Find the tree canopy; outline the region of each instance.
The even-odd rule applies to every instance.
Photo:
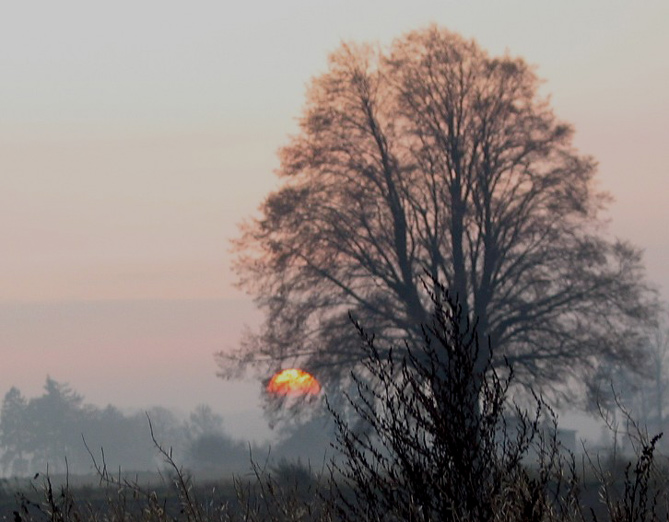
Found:
[[[640,251],[628,242],[610,238],[599,216],[609,197],[595,188],[596,161],[577,152],[572,143],[573,129],[555,116],[548,101],[539,94],[539,78],[525,60],[506,55],[496,58],[457,34],[434,26],[403,35],[386,50],[372,45],[344,44],[330,56],[328,70],[311,81],[298,132],[280,152],[280,187],[263,201],[260,218],[246,223],[236,244],[239,285],[251,293],[267,319],[234,356],[220,354],[223,374],[251,365],[266,365],[267,371],[284,364],[304,366],[332,391],[363,356],[349,314],[389,342],[416,337],[433,310],[423,279],[439,281],[461,302],[464,317],[478,322],[478,333],[498,347],[497,355],[507,357],[521,382],[542,387],[589,376],[605,358],[638,365],[641,333],[654,316],[654,296],[645,279]]]

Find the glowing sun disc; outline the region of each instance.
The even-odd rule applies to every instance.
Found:
[[[271,378],[267,386],[267,390],[270,394],[285,396],[317,395],[321,391],[321,386],[314,376],[307,372],[298,368],[292,368],[279,371]]]

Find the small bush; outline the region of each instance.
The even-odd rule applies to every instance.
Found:
[[[432,324],[425,326],[422,347],[407,346],[397,358],[393,349],[380,350],[362,327],[356,324],[363,342],[365,375],[353,374],[358,395],[346,399],[361,422],[349,421],[333,410],[338,431],[337,447],[345,459],[335,468],[355,492],[352,499],[340,495],[339,514],[345,520],[438,520],[444,517],[455,520],[492,520],[502,512],[538,520],[552,508],[548,498],[550,483],[560,479],[563,464],[555,440],[544,438],[540,423],[551,411],[540,398],[536,397],[536,410],[531,414],[507,405],[507,393],[514,374],[509,366],[503,377],[492,363],[493,348],[481,349],[475,327],[463,318],[461,309],[443,288],[437,286],[432,298],[435,310]],[[532,446],[538,459],[538,472],[531,478],[524,464]],[[506,427],[511,413],[516,428]],[[362,431],[352,426],[366,426]],[[526,490],[518,489],[524,483]]]

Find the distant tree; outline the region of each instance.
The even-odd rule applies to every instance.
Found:
[[[664,432],[665,424],[665,403],[669,386],[669,328],[665,322],[652,333],[649,339],[649,350],[651,363],[650,388],[647,401],[648,407],[656,421],[655,428],[658,432]]]
[[[167,408],[159,406],[150,408],[145,412],[138,413],[134,417],[137,422],[141,421],[145,428],[145,432],[148,436],[147,425],[147,421],[150,421],[154,435],[158,443],[165,448],[172,449],[177,456],[186,454],[189,440],[187,427],[183,421],[179,419],[173,411]],[[159,462],[162,462],[158,454],[156,453]]]
[[[243,442],[235,440],[227,434],[223,433],[210,432],[200,434],[191,440],[188,446],[186,454],[186,463],[192,468],[209,471],[215,471],[219,474],[246,471],[250,466],[249,446]]]
[[[84,449],[81,436],[85,422],[83,404],[83,396],[72,390],[68,384],[55,381],[52,377],[47,377],[44,387],[44,392],[42,396],[30,400],[26,410],[26,415],[29,420],[31,427],[30,439],[33,443],[31,449],[33,454],[32,465],[37,469],[43,470],[48,465],[51,471],[64,471],[65,465],[63,458],[67,457],[71,465],[80,464],[82,459],[77,457],[82,454]]]
[[[321,465],[333,454],[331,445],[334,440],[335,428],[331,415],[326,411],[324,415],[317,415],[307,419],[299,419],[295,422],[283,422],[279,434],[279,439],[272,448],[272,455],[288,461],[302,461],[315,466]]]
[[[621,407],[633,413],[635,420],[654,434],[664,432],[665,422],[665,403],[669,389],[669,377],[667,369],[669,362],[669,330],[664,322],[648,332],[648,336],[643,342],[646,349],[648,364],[642,373],[635,373],[631,369],[613,362],[601,365],[598,372],[592,380],[589,401],[591,407],[603,410],[615,421],[616,413]],[[661,441],[661,445],[666,445],[666,441]]]
[[[215,413],[209,405],[200,404],[191,412],[187,423],[188,443],[186,450],[186,463],[195,470],[214,471],[218,474],[225,473],[248,471],[251,463],[250,458],[250,449],[248,443],[235,439],[224,431],[224,420],[222,416]]]
[[[219,434],[223,432],[223,417],[215,413],[209,405],[204,404],[200,404],[190,413],[188,426],[189,436],[192,438],[196,438],[202,435],[206,435]]]
[[[48,470],[56,473],[66,471],[66,458],[69,472],[84,473],[94,469],[89,449],[99,461],[103,450],[107,465],[130,471],[153,470],[162,462],[152,441],[146,412],[126,416],[112,405],[102,409],[84,403],[84,398],[66,384],[47,377],[42,395],[26,400],[17,388],[11,388],[4,398],[0,415],[0,446],[2,450],[1,464],[6,472],[15,475],[23,475]],[[173,447],[185,453],[187,439],[185,427],[172,412],[164,408],[152,408],[148,413],[158,440],[167,447]]]
[[[103,409],[96,409],[89,414],[81,434],[85,437],[86,443],[98,462],[102,457],[103,450],[106,464],[113,469],[121,468],[125,471],[131,471],[154,470],[161,461],[157,457],[157,452],[151,440],[149,426],[145,415],[125,415],[114,406],[110,405]],[[92,463],[91,456],[87,454],[85,463],[87,468],[91,467]]]
[[[221,373],[226,376],[250,365],[270,371],[279,365],[302,365],[315,372],[330,393],[346,383],[350,370],[360,364],[362,354],[348,320],[349,311],[383,340],[421,339],[420,325],[430,317],[432,306],[421,278],[439,280],[459,298],[466,321],[477,318],[479,335],[498,347],[496,365],[506,356],[521,383],[548,391],[571,380],[573,391],[606,359],[635,367],[643,360],[639,332],[654,320],[654,295],[645,280],[640,251],[627,242],[608,239],[597,216],[608,198],[594,186],[595,161],[577,153],[572,144],[573,128],[557,119],[537,90],[540,83],[532,67],[519,58],[490,56],[476,44],[436,26],[403,35],[386,51],[367,45],[345,44],[330,56],[328,70],[311,82],[298,133],[280,153],[282,185],[263,202],[260,217],[246,225],[237,244],[239,285],[251,293],[267,317],[263,327],[233,355],[220,353]],[[478,364],[483,365],[488,355],[483,342]]]
[[[29,471],[27,467],[28,463],[27,455],[31,450],[31,431],[27,425],[28,419],[26,414],[27,402],[17,387],[12,387],[6,394],[3,400],[0,416],[0,445],[3,449],[1,460],[4,472],[14,476],[25,476]]]

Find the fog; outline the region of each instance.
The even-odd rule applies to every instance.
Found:
[[[297,448],[316,440],[313,459],[322,451],[323,433],[303,431],[300,441],[269,427],[262,409],[262,375],[250,374],[239,380],[222,380],[214,355],[238,347],[245,328],[257,328],[263,319],[248,296],[235,287],[230,240],[238,236],[238,224],[254,215],[263,198],[276,186],[277,149],[296,131],[306,83],[326,68],[328,54],[343,40],[389,42],[404,32],[435,22],[476,40],[492,53],[510,52],[535,65],[557,115],[576,127],[575,146],[599,161],[599,186],[615,198],[607,213],[611,232],[644,248],[648,276],[665,301],[669,296],[669,238],[663,227],[669,222],[666,123],[669,119],[667,3],[659,0],[624,6],[596,0],[548,6],[510,0],[494,3],[481,0],[467,3],[438,1],[369,3],[298,1],[242,5],[205,1],[191,7],[179,2],[118,2],[104,7],[74,0],[39,7],[17,4],[6,7],[0,20],[0,235],[3,252],[0,264],[0,394],[16,386],[27,402],[42,397],[47,376],[81,395],[89,411],[112,411],[141,439],[149,468],[161,462],[152,451],[144,412],[171,411],[173,440],[187,464],[210,459],[209,447],[246,455],[245,441],[253,441],[260,453],[283,438]],[[197,450],[189,416],[202,404],[223,420]],[[569,414],[563,424],[596,441],[601,429],[588,418]],[[77,470],[91,471],[83,452]],[[284,455],[295,455],[286,441]],[[5,475],[21,470],[4,466]]]

